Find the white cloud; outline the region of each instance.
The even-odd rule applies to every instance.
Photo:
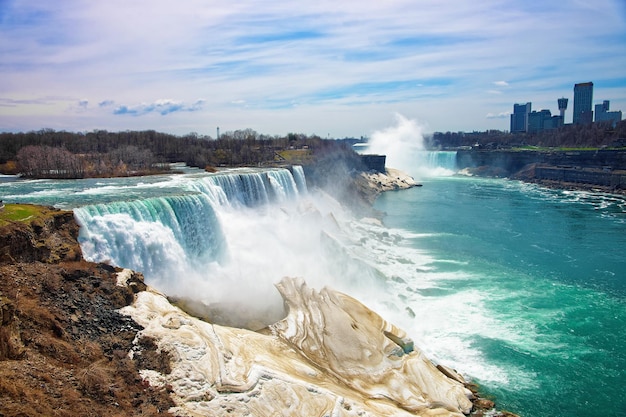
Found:
[[[504,111],[506,112],[494,113],[488,113],[486,116],[487,119],[509,119],[511,113]]]
[[[113,111],[113,115],[129,115],[138,116],[153,113],[158,113],[162,115],[165,115],[176,112],[191,112],[200,110],[206,100],[201,99],[197,100],[191,105],[187,105],[183,102],[169,99],[159,99],[152,103],[143,103],[136,105],[128,106],[130,105],[118,105]]]

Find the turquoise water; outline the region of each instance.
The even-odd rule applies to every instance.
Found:
[[[495,397],[499,406],[524,416],[626,416],[625,381],[626,367],[626,199],[610,195],[549,190],[512,181],[463,177],[444,177],[426,180],[422,188],[383,194],[375,206],[386,213],[385,225],[413,233],[415,237],[404,244],[432,257],[428,270],[414,275],[414,281],[438,274],[444,277],[421,291],[422,300],[454,299],[454,295],[462,295],[467,322],[461,322],[457,331],[448,323],[442,333],[456,333],[463,350],[472,351],[489,366],[471,373],[472,366],[453,353],[448,355],[454,366],[479,382],[486,393]]]

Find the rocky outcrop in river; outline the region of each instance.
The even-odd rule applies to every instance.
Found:
[[[289,311],[287,317],[259,332],[220,326],[194,318],[170,304],[165,296],[153,290],[139,293],[136,302],[122,311],[146,328],[140,333],[157,341],[160,349],[168,352],[172,360],[170,374],[143,370],[142,375],[153,386],[170,387],[176,406],[173,410],[177,414],[194,416],[222,414],[265,416],[284,414],[299,416],[461,416],[470,412],[472,393],[459,382],[445,375],[418,350],[414,349],[406,334],[351,297],[327,288],[317,292],[298,279],[284,279],[278,286]]]

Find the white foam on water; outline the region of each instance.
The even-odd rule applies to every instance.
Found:
[[[507,385],[513,380],[518,384],[533,385],[533,374],[520,369],[505,368],[493,363],[489,363],[475,342],[476,337],[501,340],[514,344],[523,344],[534,337],[526,325],[523,335],[516,327],[495,316],[485,303],[485,297],[492,297],[491,293],[474,289],[455,289],[453,283],[457,281],[477,280],[477,278],[463,271],[466,262],[435,258],[426,251],[410,247],[406,238],[414,234],[394,229],[387,229],[365,223],[358,226],[352,225],[349,229],[353,240],[359,242],[364,250],[350,248],[350,253],[355,254],[382,273],[385,279],[382,292],[378,288],[371,292],[366,287],[352,286],[350,294],[358,298],[383,316],[406,330],[428,357],[460,371],[468,377],[503,385]],[[439,262],[459,266],[458,270],[441,272],[435,267]]]

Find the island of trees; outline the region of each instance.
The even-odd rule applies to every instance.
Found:
[[[324,140],[317,136],[291,133],[283,137],[262,135],[251,129],[238,130],[224,133],[217,139],[192,133],[184,136],[177,136],[152,130],[138,131],[110,132],[103,130],[81,133],[45,129],[23,133],[0,133],[0,174],[19,174],[31,178],[79,178],[142,175],[163,172],[169,169],[170,163],[183,162],[190,166],[213,171],[216,167],[265,166],[278,164],[287,159],[292,163],[304,163],[308,160],[337,152],[351,154],[351,143],[340,140]]]

